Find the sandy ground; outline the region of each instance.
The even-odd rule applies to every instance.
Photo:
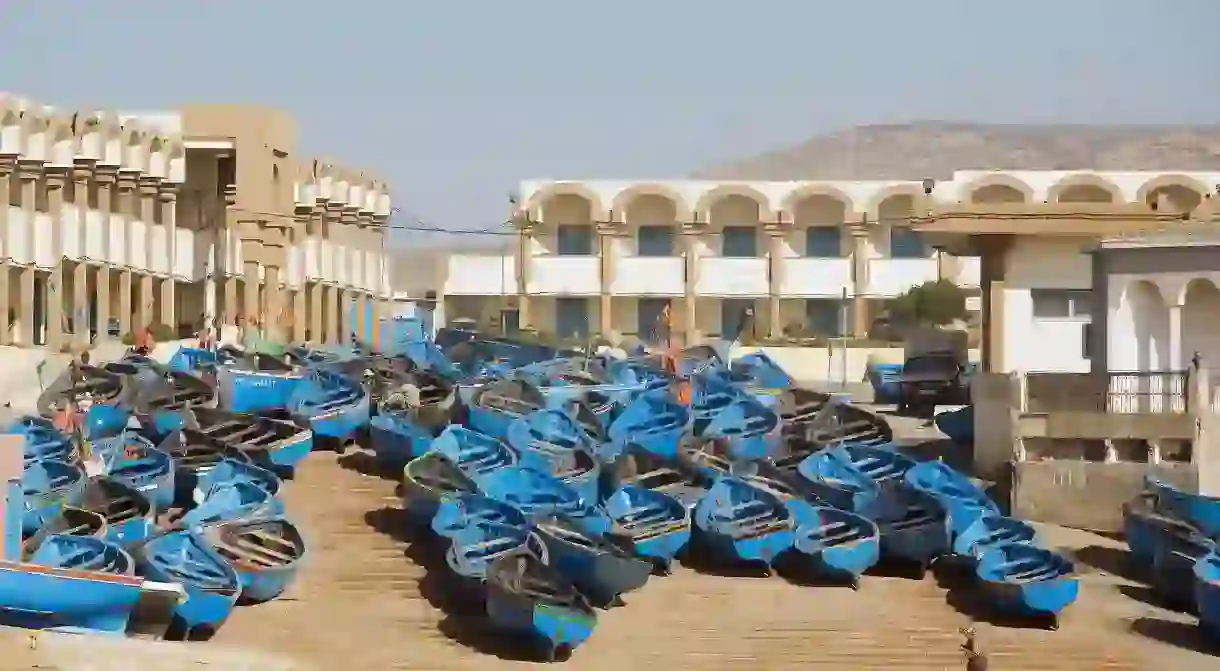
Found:
[[[1219,669],[1216,652],[1203,652],[1192,619],[1148,605],[1147,590],[1121,576],[1122,545],[1112,540],[1071,530],[1044,529],[1044,541],[1075,555],[1082,573],[1082,597],[1066,614],[1057,633],[992,620],[974,599],[968,583],[930,574],[919,582],[894,573],[867,576],[859,593],[843,588],[799,586],[782,577],[705,575],[685,567],[627,596],[627,606],[601,613],[597,632],[564,666],[587,671],[668,666],[693,670],[848,669],[934,670],[963,668],[957,628],[974,622],[994,670]],[[403,534],[394,480],[371,473],[361,452],[341,457],[315,453],[286,491],[288,509],[309,534],[311,556],[296,585],[280,601],[238,610],[213,642],[202,644],[153,643],[43,634],[33,641],[27,632],[7,631],[0,669],[104,670],[109,669],[334,669],[494,670],[529,666],[512,643],[489,633],[477,609],[461,605],[445,587],[444,571],[425,543],[412,543]],[[898,434],[911,438],[936,438],[934,431],[907,420],[897,420]]]

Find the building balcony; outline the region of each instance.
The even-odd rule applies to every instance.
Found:
[[[653,257],[627,256],[616,259],[614,278],[611,291],[614,295],[633,296],[682,296],[685,292],[685,259],[681,257]]]
[[[845,290],[850,295],[855,293],[852,281],[852,261],[848,258],[784,258],[780,293],[785,298],[840,298]]]
[[[530,258],[527,290],[529,294],[573,296],[592,296],[600,293],[601,285],[600,258],[595,256],[584,256],[538,255]]]
[[[900,296],[914,286],[937,279],[937,263],[935,259],[888,259],[873,259],[868,261],[868,281],[862,292],[873,297],[890,298]]]
[[[517,271],[516,256],[505,255],[452,254],[447,260],[443,290],[445,295],[500,295],[515,294],[517,290]]]
[[[769,292],[768,266],[769,260],[765,258],[741,258],[712,257],[699,259],[699,267],[696,294],[713,297],[766,296]]]

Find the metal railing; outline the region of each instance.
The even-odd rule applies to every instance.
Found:
[[[1183,414],[1188,410],[1189,371],[1162,371],[1158,372],[1112,372],[1100,374],[1084,373],[1027,373],[1025,381],[1024,411],[1029,413],[1080,412]]]

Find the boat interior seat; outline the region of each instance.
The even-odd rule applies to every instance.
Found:
[[[1060,567],[1054,564],[1038,563],[1031,565],[1027,565],[1020,570],[1007,570],[1004,574],[1004,581],[1014,583],[1027,583],[1040,581],[1058,577],[1063,573]]]
[[[281,551],[258,542],[239,538],[231,540],[222,540],[216,544],[217,551],[228,559],[238,561],[245,561],[257,564],[265,568],[272,568],[290,565],[299,558],[295,553]]]

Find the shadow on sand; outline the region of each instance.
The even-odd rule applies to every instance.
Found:
[[[1206,637],[1198,626],[1193,624],[1151,617],[1141,617],[1131,621],[1130,630],[1135,634],[1144,638],[1180,648],[1213,656],[1220,656],[1220,646]]]
[[[337,463],[344,469],[356,472],[362,475],[379,478],[383,480],[396,482],[401,480],[403,476],[402,469],[398,469],[377,460],[372,453],[362,449],[355,449],[344,454],[337,459]]]
[[[998,627],[1017,629],[1058,629],[1058,619],[1050,616],[1042,617],[1021,616],[1000,612],[986,596],[975,577],[973,569],[965,562],[961,561],[942,560],[933,565],[933,573],[939,586],[946,590],[946,603],[960,614],[976,622],[982,622]]]

